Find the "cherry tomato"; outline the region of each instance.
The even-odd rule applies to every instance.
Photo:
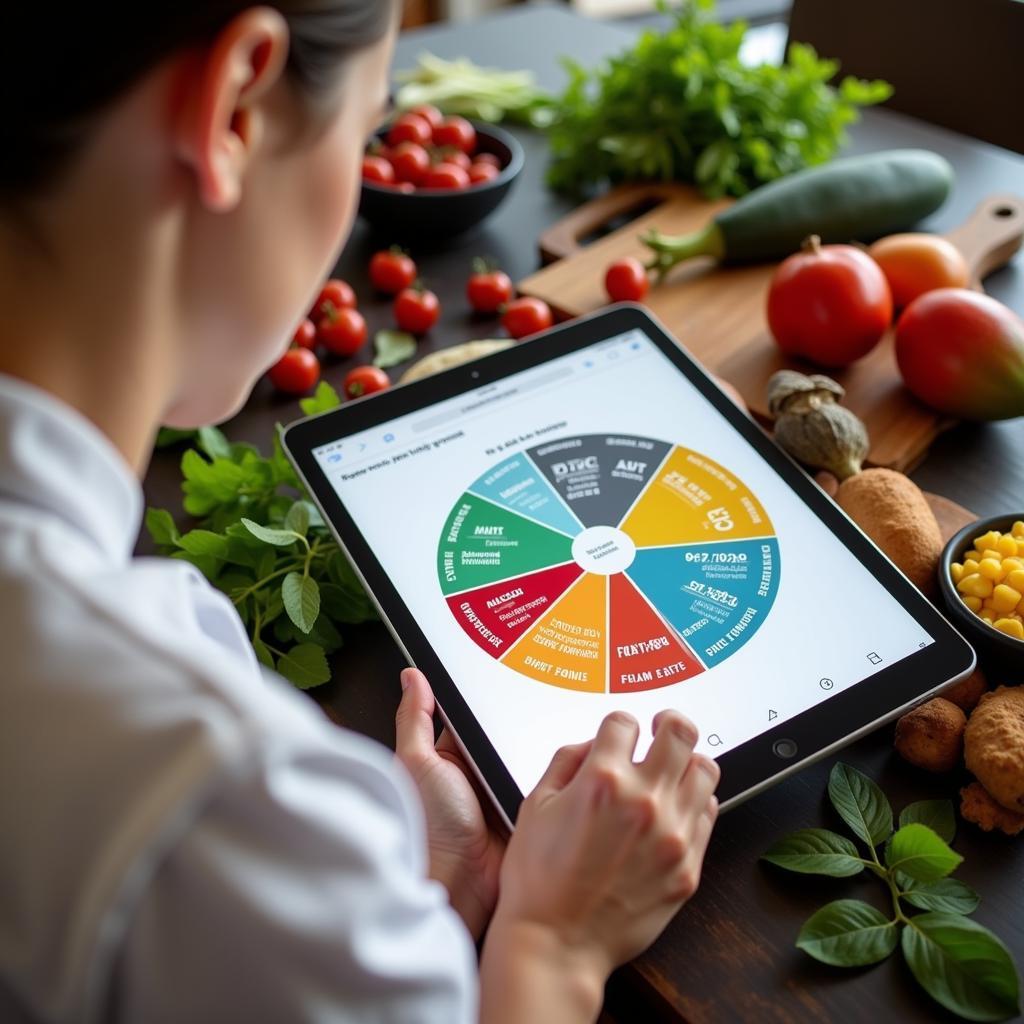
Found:
[[[316,326],[310,319],[304,318],[297,328],[292,339],[292,344],[299,347],[312,350],[315,346],[316,342]]]
[[[320,363],[313,351],[303,348],[292,348],[275,364],[268,371],[269,380],[278,390],[290,394],[300,394],[310,391],[320,379]]]
[[[390,378],[382,369],[369,365],[353,368],[345,377],[343,383],[343,390],[346,397],[353,399],[384,390],[390,386]]]
[[[476,154],[473,158],[473,162],[479,164],[489,164],[499,171],[503,168],[498,156],[492,153],[486,152],[482,152]]]
[[[356,309],[346,308],[338,310],[332,310],[317,324],[317,337],[327,350],[333,354],[345,357],[351,356],[365,343],[367,336],[367,325],[362,315]]]
[[[535,298],[523,297],[514,300],[507,305],[501,321],[511,337],[518,339],[543,331],[552,325],[553,319],[550,307],[543,301]]]
[[[879,266],[863,250],[847,245],[820,246],[816,238],[811,238],[803,251],[787,258],[777,269],[770,285],[767,302],[767,317],[770,329],[780,349],[788,355],[802,357],[827,367],[843,367],[867,354],[880,341],[891,321],[893,308],[891,290]]]
[[[408,113],[416,115],[424,119],[430,124],[432,129],[440,125],[444,118],[443,113],[435,106],[428,104],[421,104],[410,109]]]
[[[397,192],[404,194],[411,194],[416,191],[416,187],[410,182],[396,182],[392,185],[386,186]]]
[[[309,317],[315,324],[332,309],[355,308],[357,302],[355,292],[348,283],[340,279],[329,279],[323,286],[319,295],[310,312]]]
[[[483,183],[497,178],[500,172],[489,163],[474,162],[469,169],[469,182],[474,185]]]
[[[416,279],[418,273],[416,265],[412,258],[398,248],[378,252],[372,257],[369,266],[369,274],[371,282],[376,290],[385,294],[394,295],[411,286]]]
[[[472,163],[471,159],[466,153],[452,147],[447,147],[435,151],[438,158],[437,163],[443,163],[454,164],[469,172]]]
[[[375,182],[381,184],[392,184],[395,180],[395,172],[390,162],[382,156],[370,154],[363,157],[362,168],[362,176],[363,180]]]
[[[965,259],[954,245],[943,237],[922,233],[906,233],[886,237],[873,244],[867,252],[879,264],[889,283],[892,292],[894,305],[899,309],[904,308],[925,292],[944,287],[965,287],[969,280],[969,270]]]
[[[474,262],[474,271],[467,283],[467,297],[471,306],[476,312],[490,314],[496,313],[501,307],[509,303],[513,294],[513,284],[508,275],[499,270],[488,267],[485,262]]]
[[[396,181],[418,184],[430,168],[430,160],[427,150],[422,146],[412,142],[402,142],[392,150],[390,158],[395,175]]]
[[[426,189],[459,190],[467,188],[470,183],[470,175],[456,164],[442,162],[432,167],[425,175],[421,183],[421,187]]]
[[[399,328],[417,335],[426,333],[437,322],[440,312],[440,304],[436,295],[427,289],[406,288],[398,294],[394,304],[394,315]]]
[[[387,136],[388,145],[395,147],[404,142],[416,143],[421,146],[426,146],[431,142],[433,131],[431,123],[424,118],[414,113],[407,113],[398,117],[389,129]]]
[[[440,147],[452,146],[470,155],[474,153],[477,141],[476,131],[472,124],[466,119],[456,115],[445,118],[433,131],[433,143]]]
[[[609,266],[605,276],[605,286],[607,293],[612,301],[640,301],[648,293],[649,281],[646,269],[637,258],[628,257],[613,263]]]

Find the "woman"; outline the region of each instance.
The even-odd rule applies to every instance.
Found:
[[[629,715],[609,715],[592,741],[559,751],[523,809],[508,848],[492,831],[447,736],[433,746],[431,689],[420,672],[405,670],[397,726],[399,765],[374,743],[332,727],[302,695],[260,671],[231,604],[184,562],[130,558],[142,507],[140,484],[159,423],[188,427],[222,420],[239,410],[254,382],[277,358],[339,252],[354,216],[362,142],[384,115],[398,5],[391,0],[285,0],[258,8],[236,0],[181,0],[132,6],[100,20],[90,4],[52,15],[43,5],[18,4],[3,33],[14,52],[0,63],[6,137],[0,159],[0,637],[5,655],[0,711],[0,1019],[7,1021],[587,1021],[597,1016],[609,971],[645,948],[694,890],[716,810],[717,767],[692,753],[697,731],[681,715],[662,713],[647,758],[632,762],[639,726]]]

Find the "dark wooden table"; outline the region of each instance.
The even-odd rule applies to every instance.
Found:
[[[824,795],[831,760],[814,766],[724,816],[713,836],[700,892],[649,952],[616,976],[609,1002],[621,1021],[669,1020],[790,1022],[811,1020],[866,1021],[954,1019],[920,993],[898,955],[875,968],[847,971],[820,966],[793,947],[801,922],[822,903],[845,896],[863,898],[884,908],[882,888],[873,879],[819,880],[787,875],[758,863],[758,856],[774,839],[799,827],[836,825]],[[537,235],[571,207],[543,185],[547,149],[541,136],[518,130],[527,152],[527,168],[508,202],[477,233],[446,245],[419,245],[413,254],[446,308],[441,322],[421,344],[421,353],[472,338],[493,336],[497,325],[469,316],[462,292],[473,255],[492,255],[516,280],[537,267]],[[564,79],[557,58],[567,52],[587,66],[631,41],[630,31],[577,18],[557,7],[528,7],[466,25],[428,28],[401,37],[395,67],[408,67],[424,48],[446,57],[466,55],[485,65],[534,69],[542,85],[556,89]],[[913,477],[922,487],[945,495],[983,515],[1024,508],[1024,425],[1020,420],[999,425],[959,427],[940,438]],[[884,110],[868,112],[852,134],[850,152],[919,145],[941,152],[954,164],[959,179],[952,199],[927,226],[941,230],[959,223],[985,194],[1002,190],[1024,194],[1024,158]],[[345,646],[335,661],[335,680],[315,693],[319,700],[350,727],[393,745],[393,721],[403,657],[382,625],[348,629]],[[984,897],[975,919],[996,930],[1024,966],[1024,842],[984,834],[963,824],[954,845],[966,860],[958,874]],[[892,753],[889,727],[845,749],[841,758],[878,780],[898,810],[912,800],[954,796],[957,781],[925,775],[908,767]],[[338,265],[338,273],[357,287],[371,330],[391,324],[388,304],[371,298],[365,270],[370,253],[393,239],[376,237],[360,222]],[[262,381],[244,411],[225,428],[230,436],[268,446],[274,423],[297,417],[297,404],[277,398]],[[149,503],[180,510],[179,451],[158,452],[145,482]],[[1020,258],[986,282],[991,293],[1024,314],[1024,259]],[[350,364],[328,366],[325,376],[337,384]],[[1006,116],[1018,116],[1008,100]]]

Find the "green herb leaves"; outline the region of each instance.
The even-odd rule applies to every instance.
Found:
[[[836,966],[864,966],[884,960],[899,945],[915,978],[937,1002],[968,1020],[1000,1021],[1019,1013],[1019,983],[1013,960],[1003,943],[984,927],[965,917],[976,909],[979,897],[968,885],[947,876],[963,861],[948,845],[955,835],[955,818],[949,801],[922,801],[909,805],[900,814],[898,831],[893,831],[893,809],[875,782],[848,765],[837,763],[830,774],[828,790],[832,805],[855,836],[867,846],[869,857],[862,857],[854,843],[829,829],[802,829],[775,843],[761,859],[795,873],[850,877],[868,869],[888,886],[892,903],[892,917],[859,900],[841,899],[828,904],[805,921],[795,944],[820,962]],[[903,903],[927,913],[908,916]],[[876,849],[884,845],[884,866]]]
[[[639,179],[675,180],[696,184],[707,196],[742,195],[764,182],[830,159],[844,140],[846,127],[858,118],[858,107],[885,101],[893,90],[885,83],[845,78],[836,89],[828,84],[839,68],[835,62],[819,59],[811,47],[793,43],[783,66],[765,64],[749,68],[739,57],[747,26],[741,22],[723,26],[709,16],[715,0],[689,0],[675,15],[675,23],[663,32],[645,32],[635,45],[592,71],[565,60],[570,82],[549,113],[552,119],[549,134],[553,158],[549,179],[556,188],[577,191],[606,182]]]
[[[379,368],[386,369],[402,363],[416,355],[417,347],[416,338],[411,334],[402,330],[385,329],[377,332],[375,336],[375,343],[376,355],[372,364]]]
[[[254,446],[230,442],[217,428],[203,428],[194,435],[199,448],[186,449],[182,459],[186,511],[199,518],[193,529],[181,534],[168,510],[150,508],[146,514],[146,526],[162,554],[191,562],[216,586],[230,597],[248,630],[258,660],[302,688],[320,685],[332,677],[326,656],[340,649],[344,640],[336,625],[363,622],[377,615],[350,566],[331,537],[317,508],[308,500],[275,435],[271,457],[265,459]],[[307,415],[327,411],[340,404],[335,390],[322,382],[313,396],[301,402]]]

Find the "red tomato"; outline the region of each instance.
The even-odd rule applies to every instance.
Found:
[[[369,274],[371,282],[376,290],[385,294],[394,295],[411,286],[416,279],[418,273],[416,265],[412,258],[400,249],[392,249],[378,252],[372,257],[369,266]]]
[[[412,142],[402,142],[392,150],[390,158],[395,175],[396,181],[418,184],[430,168],[430,159],[426,149],[422,146]]]
[[[928,291],[910,304],[902,314],[896,327],[895,350],[900,372],[909,390],[924,403],[950,416],[979,420],[996,420],[1024,415],[1024,321],[1008,308],[987,295],[966,289],[946,288]]]
[[[395,172],[390,162],[381,155],[367,155],[363,157],[362,168],[362,176],[363,180],[384,184],[392,184],[395,180]]]
[[[638,259],[631,256],[610,264],[605,276],[605,287],[611,301],[641,301],[647,293],[649,288],[649,281],[646,269]]]
[[[445,147],[443,150],[436,150],[438,158],[438,163],[444,163],[455,164],[468,172],[470,169],[472,161],[468,155],[460,150],[450,147]]]
[[[543,301],[535,298],[523,297],[514,300],[507,305],[501,321],[512,338],[519,339],[543,331],[552,325],[553,319],[550,307]]]
[[[426,189],[459,190],[467,188],[470,183],[470,175],[458,165],[452,163],[442,162],[432,167],[425,175],[421,183],[421,187]]]
[[[331,310],[327,316],[320,320],[317,326],[317,335],[319,340],[330,353],[345,357],[351,356],[365,343],[367,336],[367,325],[362,315],[355,309],[347,308],[338,310]]]
[[[332,309],[355,308],[357,302],[355,292],[348,283],[340,279],[329,279],[323,286],[319,295],[310,312],[309,317],[315,324]]]
[[[433,129],[431,123],[424,118],[414,113],[407,113],[398,117],[389,129],[387,136],[387,142],[389,146],[395,147],[404,142],[409,142],[424,146],[428,145],[432,139]]]
[[[513,292],[513,284],[508,275],[498,269],[490,269],[482,262],[474,265],[475,271],[470,277],[467,284],[467,298],[472,308],[479,313],[493,314],[510,302]]]
[[[433,131],[433,143],[440,147],[451,146],[460,150],[469,155],[474,153],[477,140],[475,127],[467,120],[459,116],[452,116],[444,119]]]
[[[919,296],[931,290],[948,287],[966,287],[969,280],[969,271],[966,261],[958,249],[948,240],[940,236],[921,233],[907,233],[889,236],[874,243],[868,251],[870,256],[879,264],[889,283],[895,306],[899,309],[905,308]]]
[[[437,322],[440,312],[440,304],[436,295],[429,290],[412,288],[406,288],[398,294],[394,304],[394,313],[398,327],[413,334],[424,334]]]
[[[320,375],[320,363],[313,351],[303,348],[292,348],[275,364],[268,371],[269,380],[278,390],[290,394],[300,394],[310,391],[318,382]]]
[[[842,367],[866,355],[882,338],[892,319],[893,303],[889,285],[877,264],[863,250],[847,245],[820,246],[816,238],[810,240],[804,251],[789,257],[778,267],[771,282],[767,302],[767,317],[770,329],[780,349],[788,355],[801,357],[828,367]]]
[[[476,154],[473,158],[474,163],[481,164],[489,164],[499,171],[502,169],[502,165],[497,155],[487,152],[482,152]]]
[[[310,319],[304,318],[297,328],[293,336],[292,341],[293,345],[303,348],[312,350],[315,346],[316,342],[316,326]]]
[[[489,163],[483,163],[477,162],[472,164],[469,170],[469,177],[470,183],[474,185],[483,183],[497,178],[500,172]]]
[[[416,187],[410,182],[395,182],[393,185],[387,186],[397,192],[404,194],[411,194],[416,191]]]
[[[343,383],[343,390],[346,397],[354,399],[381,391],[390,386],[390,378],[382,369],[369,365],[353,368],[345,377]]]
[[[444,117],[443,113],[435,106],[428,104],[421,104],[410,109],[408,113],[417,115],[425,120],[430,124],[432,129],[438,126],[443,121]]]

